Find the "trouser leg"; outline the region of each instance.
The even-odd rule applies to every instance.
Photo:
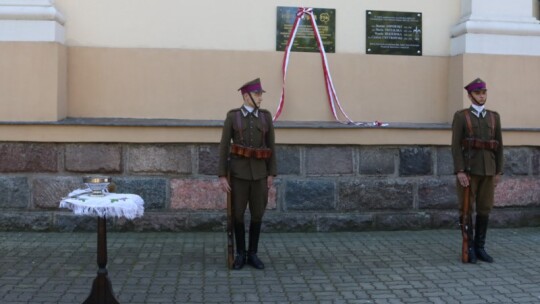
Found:
[[[234,227],[235,231],[236,252],[239,254],[245,254],[245,225],[242,221],[242,223],[235,223]]]
[[[252,181],[252,190],[250,194],[249,201],[249,205],[251,217],[249,236],[249,245],[248,252],[256,254],[258,251],[258,246],[262,223],[262,219],[266,209],[268,193],[266,179],[260,179],[262,180]]]
[[[233,269],[237,270],[242,268],[245,265],[246,259],[245,230],[244,215],[247,205],[249,194],[249,186],[248,182],[240,179],[231,178],[232,196],[232,201],[234,212],[234,226],[236,249],[236,256],[233,265]]]
[[[247,258],[247,263],[258,269],[263,269],[264,265],[257,256],[258,246],[261,228],[262,220],[267,203],[267,199],[268,191],[266,178],[254,181],[238,179],[232,178],[233,201],[235,224],[235,237],[237,245],[237,254],[233,268],[238,269],[242,268]],[[247,253],[245,249],[245,238],[244,215],[246,209],[249,204],[251,218],[249,240],[249,247]]]
[[[231,178],[232,196],[232,201],[234,213],[234,227],[235,231],[236,251],[238,253],[245,253],[245,233],[244,214],[247,207],[249,196],[250,191],[249,186],[249,181],[244,180],[235,178]]]
[[[249,234],[249,243],[247,259],[248,264],[258,269],[264,269],[264,263],[259,259],[257,255],[260,236],[263,216],[265,212],[267,203],[268,195],[267,180],[266,178],[252,182],[252,191],[250,197],[250,204],[249,202],[251,218]]]
[[[493,207],[495,185],[493,176],[486,176],[479,179],[477,188],[476,209],[475,240],[475,251],[478,259],[489,263],[493,263],[493,259],[484,249],[486,239],[488,222],[489,222],[489,215]]]

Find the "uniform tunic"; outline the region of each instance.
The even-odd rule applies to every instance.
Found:
[[[457,111],[454,116],[452,126],[452,152],[455,173],[462,171],[470,174],[471,195],[470,202],[476,202],[476,209],[478,214],[488,215],[493,206],[494,196],[494,176],[498,174],[502,174],[503,166],[503,147],[500,117],[497,112],[487,111],[475,116],[476,110],[472,108]],[[468,148],[462,146],[463,140],[469,137],[469,133],[465,113],[469,111],[474,138],[482,140],[497,140],[499,145],[497,150]],[[463,198],[463,189],[458,180],[457,185],[458,198],[460,202],[460,211],[462,210]],[[495,126],[492,126],[490,112],[494,115]]]
[[[248,201],[253,221],[260,222],[267,204],[268,192],[266,180],[266,176],[275,176],[277,172],[275,150],[275,138],[272,117],[269,111],[260,109],[250,113],[244,107],[228,111],[223,127],[219,150],[219,156],[218,176],[226,176],[230,168],[232,195],[232,200],[234,207],[236,222],[243,222],[243,217]],[[256,148],[268,148],[272,150],[272,156],[268,159],[248,158],[236,155],[230,154],[230,142],[247,147]]]

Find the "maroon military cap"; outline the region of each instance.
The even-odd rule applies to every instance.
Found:
[[[260,78],[257,78],[253,80],[246,83],[240,88],[237,90],[241,91],[242,94],[252,92],[260,92],[264,93],[267,92],[263,90],[261,83]]]
[[[470,93],[474,91],[485,90],[487,90],[485,82],[479,78],[477,78],[463,88],[468,91],[466,92]]]

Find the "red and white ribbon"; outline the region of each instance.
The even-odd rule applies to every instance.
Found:
[[[364,125],[365,123],[356,122],[350,119],[343,109],[340,103],[335,90],[331,76],[324,46],[315,19],[312,8],[299,7],[289,36],[284,55],[282,66],[282,73],[283,77],[282,82],[282,90],[279,104],[274,117],[273,120],[277,120],[283,109],[285,98],[285,87],[286,77],[290,54],[300,21],[306,14],[310,16],[310,20],[321,56],[326,90],[330,107],[335,120],[341,123],[345,124]],[[369,125],[381,126],[388,125],[375,121]],[[340,120],[337,110],[338,108],[345,120]]]

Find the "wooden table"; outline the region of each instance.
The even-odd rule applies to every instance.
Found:
[[[124,217],[130,219],[142,216],[144,212],[144,201],[138,195],[130,194],[109,193],[103,196],[93,196],[86,194],[79,190],[75,190],[60,202],[60,207],[71,209],[75,214],[82,215],[97,215],[97,264],[98,266],[97,277],[94,279],[90,295],[82,304],[119,304],[118,300],[115,298],[107,268],[107,244],[106,217]]]

